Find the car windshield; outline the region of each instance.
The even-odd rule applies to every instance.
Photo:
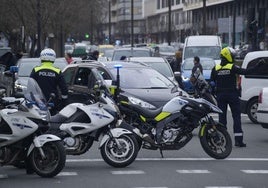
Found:
[[[168,77],[172,77],[173,75],[172,76],[172,71],[169,67],[167,63],[161,62],[143,62],[145,63],[162,74]]]
[[[215,65],[215,64],[214,60],[210,59],[212,60],[209,59],[203,60],[201,58],[200,62],[202,66],[203,70],[212,70],[212,69]],[[188,59],[187,61],[186,59],[183,65],[183,69],[186,70],[192,70],[192,69],[194,65],[193,59]]]
[[[159,49],[160,52],[164,52],[173,53],[175,54],[176,51],[174,47],[172,46],[160,46]]]
[[[146,68],[140,69],[142,68],[121,68],[120,71],[120,86],[123,88],[127,89],[131,89],[160,88],[164,88],[162,89],[169,88],[173,88],[175,85],[167,78],[157,71],[153,69]],[[111,69],[112,74],[113,72],[114,77],[116,77],[117,71],[116,73],[116,69]]]
[[[197,46],[192,46],[190,47],[186,47],[184,53],[184,59],[191,58],[195,57],[195,56],[211,58],[215,60],[219,60],[220,58],[220,54],[221,48],[218,46],[201,46],[203,47]]]
[[[40,65],[40,63],[38,60],[37,62],[33,61],[28,61],[30,62],[23,62],[19,65],[18,76],[21,77],[29,77],[33,68],[36,66]]]
[[[150,51],[146,50],[117,50],[119,51],[114,51],[113,60],[121,60],[119,59],[123,56],[130,57],[150,57],[151,55],[150,56]]]

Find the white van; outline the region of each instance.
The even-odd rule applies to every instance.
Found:
[[[249,75],[241,75],[239,81],[239,88],[241,91],[240,103],[241,107],[241,112],[248,115],[249,119],[254,123],[258,123],[257,118],[257,114],[256,114],[258,106],[258,97],[260,92],[263,87],[267,87],[268,85],[268,51],[255,51],[253,52],[249,52],[245,57],[242,64],[241,68],[246,68],[254,66],[261,60],[263,60],[266,62],[264,67],[260,70],[256,71]]]
[[[192,58],[196,56],[201,57],[205,57],[214,59],[216,64],[219,64],[220,62],[220,53],[222,46],[220,37],[216,35],[198,35],[196,36],[190,36],[185,39],[184,47],[183,52],[183,61],[188,58]]]

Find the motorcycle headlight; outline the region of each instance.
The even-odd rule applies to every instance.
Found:
[[[14,87],[15,91],[20,92],[21,92],[27,89],[27,87],[23,85],[22,85],[19,83],[15,83],[15,89]]]
[[[135,104],[139,105],[144,108],[157,108],[155,106],[149,103],[137,98],[133,97],[128,97],[129,101],[133,104]]]

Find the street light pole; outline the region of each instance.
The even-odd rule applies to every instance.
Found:
[[[234,0],[233,3],[233,34],[232,39],[233,37],[232,42],[232,47],[235,48],[235,39],[236,41],[235,37],[236,27],[235,29],[236,23],[236,0]]]
[[[40,0],[37,0],[37,50],[35,55],[39,54],[37,55],[39,55],[41,51],[41,11],[40,4]]]
[[[206,0],[203,0],[203,33],[201,34],[205,35],[206,33]]]
[[[111,1],[109,0],[109,8],[108,13],[109,11],[108,15],[109,13],[109,44],[111,44]]]
[[[171,0],[168,0],[168,44],[170,47],[171,43]]]
[[[131,0],[131,47],[134,47],[134,35],[133,37],[134,33],[134,27],[133,29],[134,25],[134,22],[133,24],[134,20],[134,0]]]

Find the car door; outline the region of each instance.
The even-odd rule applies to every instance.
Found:
[[[74,71],[69,70],[71,76],[69,76],[69,80],[73,80],[69,82],[68,81],[68,74],[65,74],[65,77],[67,77],[66,81],[68,85],[68,97],[69,103],[79,102],[82,103],[86,102],[89,98],[91,90],[93,87],[96,80],[92,71],[90,67],[79,67]]]

